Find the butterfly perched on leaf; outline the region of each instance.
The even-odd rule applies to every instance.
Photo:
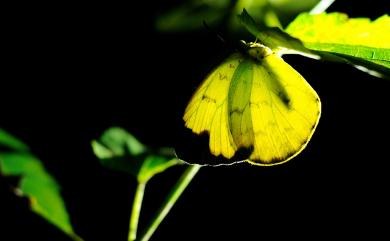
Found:
[[[233,163],[239,161],[246,161],[258,165],[273,165],[285,162],[299,154],[306,146],[312,135],[319,121],[321,110],[321,103],[317,94],[301,75],[275,53],[265,46],[257,43],[245,43],[246,51],[233,54],[210,73],[196,91],[187,106],[183,118],[186,127],[196,136],[202,137],[209,145],[201,147],[209,154],[198,156],[196,160],[183,159],[187,162],[214,165]],[[192,143],[192,148],[196,149],[202,144],[198,143]]]

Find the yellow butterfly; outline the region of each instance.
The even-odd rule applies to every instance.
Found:
[[[196,134],[208,133],[209,151],[214,156],[226,159],[231,159],[241,150],[247,150],[243,159],[253,164],[260,165],[272,165],[285,162],[296,156],[305,148],[313,133],[319,121],[321,110],[321,103],[317,94],[299,73],[297,72],[278,55],[265,46],[257,43],[247,43],[247,54],[235,53],[210,73],[194,94],[187,107],[183,118],[186,127]]]

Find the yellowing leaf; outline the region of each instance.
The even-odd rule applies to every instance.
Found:
[[[307,13],[303,13],[296,18],[286,29],[286,32],[306,43],[331,43],[349,45],[358,45],[377,48],[381,48],[390,49],[390,17],[385,15],[373,21],[367,18],[348,18],[347,14],[339,13],[323,13],[315,15],[311,15]]]
[[[366,18],[350,18],[346,15],[341,13],[335,13],[312,15],[305,13],[299,16],[287,27],[286,31],[295,38],[299,38],[303,43],[303,45],[326,60],[340,61],[352,64],[358,67],[365,67],[358,69],[365,70],[370,69],[375,71],[367,71],[375,75],[390,77],[390,17],[385,15],[373,21]]]

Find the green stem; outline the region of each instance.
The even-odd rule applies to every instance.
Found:
[[[84,241],[82,238],[75,234],[69,234],[74,241]]]
[[[318,14],[326,11],[328,8],[335,0],[321,0],[310,12],[310,14]]]
[[[159,225],[163,220],[169,212],[175,203],[188,185],[199,170],[201,166],[197,165],[190,165],[185,171],[173,188],[172,188],[165,201],[158,212],[158,213],[154,218],[151,224],[140,240],[141,241],[148,241],[151,237]]]
[[[136,240],[137,230],[140,213],[144,194],[145,187],[146,183],[138,183],[134,199],[133,204],[130,221],[129,231],[128,240],[132,241]]]

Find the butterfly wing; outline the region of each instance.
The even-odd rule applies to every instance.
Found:
[[[250,103],[252,121],[254,136],[253,151],[249,158],[249,162],[261,165],[271,165],[287,161],[297,155],[303,150],[310,139],[319,121],[321,110],[321,103],[317,94],[305,80],[305,79],[280,57],[275,54],[271,54],[263,59],[261,63],[254,65],[252,91]]]
[[[195,93],[187,107],[183,118],[187,127],[197,134],[208,133],[209,137],[209,148],[212,155],[221,156],[227,159],[236,158],[238,152],[244,151],[244,155],[238,155],[241,159],[257,165],[272,165],[284,162],[295,156],[303,150],[310,139],[317,125],[320,115],[321,103],[316,93],[300,74],[275,54],[268,55],[259,61],[240,54],[234,54],[212,72],[201,85]]]
[[[207,131],[209,135],[209,147],[212,154],[216,156],[222,155],[227,158],[231,158],[235,153],[237,148],[234,142],[229,128],[228,111],[228,95],[230,83],[233,75],[241,59],[241,55],[233,55],[214,70],[209,75],[194,94],[187,107],[183,118],[185,122],[185,126],[190,129],[196,134],[200,134]]]

